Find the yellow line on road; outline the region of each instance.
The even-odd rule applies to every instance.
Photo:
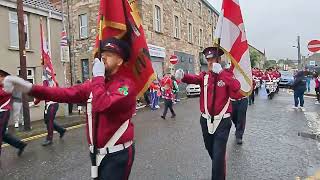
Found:
[[[23,139],[21,140],[24,142],[25,142],[38,139],[43,137],[47,136],[47,133],[42,133],[44,134],[41,134],[33,136]],[[77,125],[66,128],[68,131],[74,129],[80,128],[86,125],[84,124],[80,124],[78,125]],[[0,147],[5,148],[3,147],[7,147],[10,145],[6,144],[4,144]],[[55,134],[58,132],[54,132]]]

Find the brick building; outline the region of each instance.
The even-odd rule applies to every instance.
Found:
[[[218,13],[210,3],[206,0],[172,0],[168,1],[156,0],[137,0],[138,5],[142,19],[144,28],[153,66],[159,77],[161,77],[166,69],[170,68],[169,57],[174,54],[178,56],[179,62],[175,68],[182,68],[187,71],[196,73],[200,71],[200,60],[202,57],[201,51],[207,46],[212,45],[214,31],[218,17]],[[83,81],[91,77],[91,64],[93,57],[93,49],[97,32],[97,19],[99,4],[99,0],[73,0],[68,2],[68,8],[65,2],[64,12],[68,12],[69,20],[69,25],[71,48],[71,57],[73,72],[73,83],[77,80]]]

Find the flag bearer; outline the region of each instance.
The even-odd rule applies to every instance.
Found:
[[[102,43],[101,49],[102,55],[101,61],[95,58],[93,68],[93,79],[85,83],[68,88],[48,87],[33,85],[16,77],[7,77],[4,84],[8,86],[13,85],[16,90],[19,90],[41,99],[64,103],[87,103],[87,137],[91,154],[92,165],[91,172],[93,178],[101,180],[119,180],[128,179],[134,158],[135,150],[133,141],[134,133],[134,127],[131,119],[135,111],[136,103],[136,94],[135,85],[133,81],[119,73],[119,69],[126,63],[129,58],[130,52],[130,47],[126,41],[121,40],[114,38],[109,38]]]
[[[203,52],[208,62],[208,72],[202,72],[198,75],[184,74],[182,69],[177,70],[176,75],[177,80],[182,78],[182,82],[189,84],[197,84],[201,86],[200,103],[200,109],[202,113],[200,120],[205,146],[212,160],[212,180],[225,180],[226,164],[225,158],[226,154],[226,147],[230,130],[232,124],[231,119],[231,115],[232,109],[230,101],[230,93],[239,91],[240,87],[239,81],[235,79],[233,73],[227,70],[223,70],[220,64],[221,60],[221,56],[225,53],[220,48],[214,47],[208,47]]]

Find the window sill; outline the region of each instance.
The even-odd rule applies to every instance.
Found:
[[[182,40],[178,37],[174,37],[174,39],[178,40]]]
[[[155,33],[159,34],[163,34],[163,32],[160,32],[155,30]]]
[[[83,38],[79,38],[78,41],[87,40],[90,38],[88,37],[81,37]]]
[[[15,51],[19,51],[19,48],[13,47],[8,47],[8,50]],[[34,53],[34,50],[30,49],[26,49],[26,52]]]

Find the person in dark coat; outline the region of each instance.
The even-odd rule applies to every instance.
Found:
[[[303,111],[305,111],[304,104],[304,93],[306,90],[306,80],[303,71],[299,71],[295,76],[294,78],[294,82],[292,86],[292,87],[294,91],[294,100],[295,106],[294,104],[294,109],[298,109],[299,108]],[[300,105],[300,106],[297,105],[301,104]]]

